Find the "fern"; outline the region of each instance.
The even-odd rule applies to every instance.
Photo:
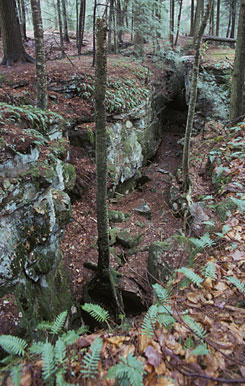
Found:
[[[206,335],[206,332],[204,328],[192,318],[190,316],[186,315],[182,315],[182,318],[183,320],[194,333],[197,334],[200,339],[204,339]]]
[[[19,364],[19,365],[12,367],[10,375],[11,375],[11,379],[13,384],[13,386],[19,386],[20,384],[22,372],[22,364]]]
[[[195,356],[202,355],[207,355],[209,354],[209,350],[207,348],[206,344],[202,344],[204,343],[200,344],[195,348],[195,349],[191,351],[191,355],[197,355]]]
[[[53,323],[51,327],[51,333],[54,334],[54,335],[59,333],[62,329],[65,323],[67,316],[67,311],[63,311],[65,312],[60,313],[56,319]]]
[[[82,364],[82,368],[81,372],[85,378],[94,378],[97,376],[98,370],[98,364],[100,360],[100,354],[102,346],[102,341],[103,340],[98,337],[97,337],[92,344],[90,348],[91,353],[87,352],[83,359]]]
[[[200,248],[204,249],[203,248],[212,246],[216,242],[212,240],[211,241],[209,233],[205,233],[200,239],[196,238],[192,238],[188,239],[197,247]]]
[[[153,288],[159,301],[163,304],[168,302],[169,300],[169,294],[167,290],[160,285],[159,284],[155,284],[154,283]]]
[[[235,285],[238,290],[244,293],[245,293],[245,283],[241,282],[238,278],[234,277],[224,277],[228,280],[234,285]]]
[[[74,343],[80,336],[88,332],[89,330],[87,326],[82,326],[82,327],[77,330],[78,331],[70,330],[67,332],[62,334],[61,337],[61,338],[65,344],[66,345],[70,345]]]
[[[60,337],[56,342],[54,349],[55,361],[56,364],[63,364],[64,361],[66,357],[66,346],[64,342]]]
[[[127,358],[120,357],[121,361],[119,364],[118,364],[110,368],[107,374],[106,378],[117,378],[119,384],[129,385],[134,386],[143,386],[143,375],[144,373],[143,368],[143,364],[142,364],[130,353]]]
[[[172,311],[170,307],[168,306],[159,306],[158,309],[157,322],[158,320],[159,324],[163,324],[166,328],[168,328],[173,325],[176,321],[174,317],[172,315]]]
[[[108,324],[109,313],[103,308],[100,305],[96,304],[89,303],[85,303],[82,307],[82,309],[89,313],[93,318],[99,322],[105,322]]]
[[[0,338],[0,344],[3,349],[7,352],[12,355],[16,355],[23,356],[25,353],[25,349],[27,346],[27,344],[25,340],[14,336],[8,335],[1,335]]]
[[[213,280],[217,279],[217,274],[215,264],[213,262],[209,262],[202,270],[205,277],[209,278]]]
[[[143,334],[148,335],[146,336],[152,337],[154,333],[155,325],[157,317],[158,311],[158,306],[156,305],[152,305],[148,310],[146,313],[141,327],[142,329]]]
[[[54,355],[54,349],[51,343],[47,342],[43,345],[42,354],[42,370],[43,378],[45,381],[49,378],[51,377],[55,370]]]
[[[200,276],[195,273],[190,269],[185,267],[181,267],[183,268],[177,270],[177,271],[182,273],[190,280],[199,287],[200,287],[200,285],[203,280]]]
[[[29,349],[29,352],[32,354],[36,354],[41,355],[43,350],[43,347],[45,343],[38,341],[40,342],[34,342]]]

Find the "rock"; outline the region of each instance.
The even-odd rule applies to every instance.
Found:
[[[140,215],[141,215],[147,218],[147,219],[151,219],[152,214],[150,208],[147,203],[144,203],[138,207],[133,210]]]
[[[113,223],[122,222],[128,221],[131,215],[128,213],[124,213],[120,211],[113,210],[109,210],[108,213],[109,217],[109,221]]]
[[[215,208],[217,214],[221,222],[225,222],[231,214],[232,211],[236,210],[237,206],[234,201],[233,201],[229,198],[227,198],[217,204]]]
[[[147,264],[147,269],[150,273],[149,278],[150,282],[153,283],[157,281],[160,281],[164,283],[168,278],[170,269],[165,264],[165,258],[166,254],[170,251],[173,245],[173,242],[170,238],[164,241],[155,242],[150,245],[149,250]]]
[[[194,202],[189,206],[189,210],[192,218],[191,228],[195,235],[199,237],[203,236],[204,235],[206,226],[204,222],[209,220],[210,217],[205,213],[205,209],[203,204],[200,202]]]
[[[64,137],[53,140],[54,129],[51,123],[49,129],[45,132],[41,124],[42,134],[35,129],[29,129],[25,123],[25,130],[18,126],[18,121],[14,124],[9,125],[6,119],[7,130],[1,126],[2,145],[0,149],[0,180],[2,188],[0,192],[0,296],[10,293],[15,294],[17,304],[23,314],[23,324],[28,331],[28,323],[36,323],[44,317],[52,320],[62,311],[69,308],[72,301],[66,276],[66,272],[63,268],[62,256],[60,246],[65,226],[72,218],[70,199],[65,191],[73,188],[76,179],[74,167],[66,162],[68,151],[68,143]]]
[[[116,238],[117,242],[126,248],[130,248],[130,249],[138,246],[141,241],[142,237],[142,233],[141,233],[134,235],[131,234],[129,229],[125,229],[123,230],[118,232]]]

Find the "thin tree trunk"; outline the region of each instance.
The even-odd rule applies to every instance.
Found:
[[[230,32],[231,21],[232,15],[231,7],[230,5],[229,16],[228,26],[227,29],[226,36],[228,39]]]
[[[181,18],[182,8],[183,0],[180,0],[179,11],[177,25],[177,30],[176,34],[175,43],[174,45],[176,46],[178,41],[179,32],[180,28],[180,24]]]
[[[238,27],[237,40],[235,52],[235,59],[233,69],[231,91],[230,114],[231,120],[240,116],[243,114],[243,98],[245,75],[245,0],[241,0],[241,4],[240,9]]]
[[[64,40],[65,42],[69,42],[68,26],[67,21],[67,16],[65,0],[62,0],[62,11],[63,15],[64,31]]]
[[[78,49],[79,39],[79,9],[78,0],[76,0],[76,46]]]
[[[60,45],[62,57],[63,59],[65,56],[64,45],[63,30],[61,14],[60,1],[61,0],[57,0],[57,9],[58,15],[59,29],[60,41]]]
[[[231,18],[231,27],[230,38],[234,38],[235,34],[235,30],[236,14],[236,0],[234,0],[232,1]]]
[[[106,53],[106,24],[104,19],[97,18],[96,50],[96,63],[95,86],[95,107],[96,115],[95,117],[96,129],[96,202],[97,218],[98,240],[98,250],[99,254],[98,267],[99,275],[107,277],[109,276],[109,230],[107,204],[107,146],[106,123],[105,97],[106,85],[107,64]]]
[[[194,11],[195,7],[194,0],[191,0],[191,15],[190,30],[190,36],[193,36],[194,34]]]
[[[108,35],[108,52],[111,53],[112,51],[112,36],[113,24],[112,22],[114,18],[114,0],[110,0],[109,14],[108,25],[108,30],[109,28]]]
[[[175,3],[174,5],[174,0],[170,0],[170,32],[169,39],[171,46],[173,46],[174,40],[174,7]]]
[[[86,0],[81,0],[80,7],[79,23],[78,34],[78,55],[81,55],[81,50],[83,42],[84,33],[85,21],[86,4]]]
[[[92,65],[94,68],[95,64],[96,48],[96,18],[97,4],[97,0],[94,0],[93,18],[93,58]]]
[[[182,164],[183,178],[183,184],[182,188],[184,192],[187,192],[191,184],[189,173],[189,166],[190,150],[191,136],[192,132],[195,109],[197,96],[197,84],[199,71],[200,55],[200,50],[202,38],[211,10],[213,0],[208,0],[208,2],[206,10],[196,38],[195,47],[195,55],[194,59],[192,79],[188,112],[186,127],[185,135],[185,139],[183,153],[183,160]]]
[[[194,47],[196,42],[198,32],[200,27],[201,18],[203,7],[203,0],[197,0],[196,12],[195,14],[194,31]]]
[[[34,34],[35,42],[36,67],[37,83],[37,107],[47,111],[48,105],[47,82],[47,77],[46,62],[43,32],[42,18],[41,15],[40,0],[31,0],[32,15],[33,21]]]
[[[219,32],[220,18],[220,0],[217,0],[217,4],[216,15],[216,36],[219,36]]]
[[[209,22],[209,34],[213,36],[214,34],[214,3],[213,3],[210,15]]]

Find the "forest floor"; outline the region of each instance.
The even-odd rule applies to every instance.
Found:
[[[97,336],[103,339],[103,344],[98,376],[95,381],[90,380],[88,384],[95,385],[111,385],[115,382],[104,378],[109,368],[119,362],[119,357],[127,357],[129,353],[135,355],[144,366],[144,385],[188,385],[245,384],[245,316],[243,287],[232,286],[225,278],[233,276],[245,280],[245,238],[244,215],[241,207],[223,222],[211,216],[215,223],[215,232],[221,234],[217,243],[214,232],[210,232],[208,241],[195,257],[192,269],[202,277],[203,283],[196,286],[192,281],[181,287],[177,286],[184,277],[183,273],[176,273],[170,302],[176,322],[170,331],[157,325],[153,336],[149,337],[141,333],[140,326],[144,315],[126,318],[125,323],[112,331],[99,330],[80,339],[72,345],[72,355],[77,354],[79,360],[70,359],[65,381],[81,385],[86,384],[80,373],[82,356],[80,351],[91,344]],[[166,119],[162,141],[156,155],[141,171],[143,175],[148,177],[146,182],[130,193],[108,200],[109,208],[126,212],[131,214],[129,222],[117,225],[129,229],[134,234],[142,232],[142,239],[137,254],[124,255],[125,260],[119,269],[117,261],[112,259],[112,266],[117,268],[123,275],[124,279],[123,285],[126,290],[136,292],[141,288],[142,301],[148,309],[152,300],[146,264],[149,245],[155,241],[162,241],[177,233],[183,234],[183,218],[177,217],[169,205],[168,198],[172,177],[180,166],[182,146],[178,142],[184,135],[186,112],[171,109]],[[84,194],[73,203],[73,221],[67,226],[62,246],[66,264],[71,274],[73,294],[77,300],[81,300],[83,287],[93,273],[82,266],[86,261],[97,263],[96,238],[97,233],[95,191],[95,163],[84,148],[71,145],[71,160],[84,187]],[[244,155],[237,158],[231,156],[227,146],[227,136],[220,124],[213,122],[206,125],[205,138],[200,134],[192,140],[192,152],[191,175],[193,183],[193,201],[205,200],[213,215],[213,208],[220,200],[231,196],[236,191],[236,184],[244,184],[245,178],[244,167],[245,159]],[[16,64],[10,68],[0,68],[1,83],[5,85],[1,90],[0,101],[19,104],[25,97],[35,103],[35,64]],[[94,70],[91,66],[92,59],[91,54],[77,58],[72,56],[75,52],[75,44],[73,40],[66,48],[68,57],[63,60],[57,60],[60,54],[54,47],[54,40],[50,39],[47,45],[49,82],[57,84],[74,75],[84,74],[93,76]],[[92,104],[77,97],[69,99],[53,91],[50,94],[50,109],[62,114],[66,118],[78,119],[82,116],[86,117],[89,125],[93,126],[93,109]],[[207,167],[209,160],[209,150],[217,147],[216,139],[219,134],[221,138],[218,146],[222,151],[213,161],[213,171],[223,166],[225,175],[231,177],[222,192],[218,191],[207,174]],[[21,385],[42,385],[40,360],[32,363],[25,362]],[[120,55],[112,55],[109,59],[108,72],[116,76],[127,76],[138,81],[137,75],[131,73],[131,69],[138,64],[133,57],[129,59],[129,66],[123,69],[114,65],[121,60]],[[177,269],[188,263],[187,248],[183,247],[181,252],[177,249],[168,254],[169,266]],[[9,304],[5,302],[0,305],[1,318],[0,325],[9,324],[12,316]],[[209,350],[209,355],[192,355],[193,346],[204,341]],[[135,209],[146,202],[151,209],[151,219],[136,214]],[[200,268],[211,261],[216,269],[213,278],[204,276]],[[235,131],[229,141],[244,141],[244,124]],[[184,321],[181,312],[187,310],[192,318],[197,322],[199,327],[193,324],[191,329]],[[28,43],[28,53],[33,54],[33,40]],[[208,335],[200,338],[201,331],[200,326],[205,329]],[[83,48],[84,53],[91,50],[91,43]],[[232,158],[227,161],[227,154]],[[188,236],[194,236],[189,232]]]

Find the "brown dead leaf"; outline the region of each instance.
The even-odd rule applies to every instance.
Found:
[[[162,361],[159,367],[156,367],[155,370],[157,374],[157,375],[161,375],[165,374],[165,373],[167,369],[165,364],[166,363]]]
[[[230,254],[230,256],[234,259],[232,260],[239,261],[245,259],[245,253],[244,251],[236,250],[236,251]]]
[[[114,337],[106,338],[106,342],[110,343],[114,345],[118,348],[121,347],[125,340],[128,340],[128,338],[124,336],[112,336]]]
[[[225,282],[219,281],[214,287],[215,289],[222,292],[229,288],[227,284]]]
[[[32,375],[30,371],[27,372],[21,376],[20,386],[31,386],[32,384]]]
[[[161,354],[150,345],[146,348],[145,353],[146,358],[147,356],[148,363],[154,366],[155,367],[159,367],[161,363],[162,358]]]
[[[126,346],[127,345],[123,346],[123,351],[121,355],[126,358],[127,357],[129,353],[134,354],[135,352],[135,346],[133,345],[128,345]]]
[[[145,350],[149,343],[151,339],[151,338],[144,334],[139,334],[138,337],[138,350],[141,355]]]
[[[176,385],[175,381],[173,380],[172,382],[170,379],[163,377],[159,377],[157,381],[157,382],[156,386],[172,386]]]

